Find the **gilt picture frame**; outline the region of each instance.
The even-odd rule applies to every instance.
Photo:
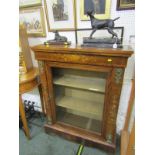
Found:
[[[48,31],[50,31],[50,32],[58,30],[59,31],[74,31],[76,28],[76,7],[75,0],[44,0],[45,5],[46,19],[47,19]]]
[[[19,20],[20,24],[24,24],[27,30],[27,33],[29,37],[46,37],[46,30],[45,26],[44,15],[43,8],[41,7],[31,7],[29,8],[24,8],[19,10]]]
[[[110,18],[110,12],[111,0],[80,0],[80,16],[81,20],[90,20],[88,16],[86,15],[87,11],[92,11],[94,12],[94,16],[99,19],[106,19]]]
[[[117,5],[116,9],[117,11],[126,10],[134,10],[135,8],[135,0],[117,0]]]
[[[35,6],[41,6],[42,4],[42,0],[19,0],[19,8],[23,8]]]

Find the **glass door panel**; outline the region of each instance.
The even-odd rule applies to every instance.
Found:
[[[57,121],[65,123],[73,126],[92,131],[100,133],[101,131],[102,118],[105,93],[105,86],[107,77],[107,73],[96,72],[92,71],[86,71],[82,70],[70,69],[52,68],[53,80],[55,97],[56,109],[56,115]]]

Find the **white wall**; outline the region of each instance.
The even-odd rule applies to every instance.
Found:
[[[117,133],[120,133],[120,130],[123,128],[124,124],[125,114],[126,116],[127,105],[129,98],[131,87],[131,80],[133,76],[134,68],[134,56],[133,56],[129,59],[125,73],[124,82],[121,96],[119,109],[118,113],[117,124]],[[124,34],[123,43],[124,45],[128,45],[130,42],[130,35],[134,35],[135,33],[135,11],[133,10],[120,11],[116,11],[116,4],[117,0],[111,0],[111,19],[115,18],[116,17],[120,17],[120,19],[115,22],[115,26],[123,26],[124,28]],[[35,46],[33,45],[41,44],[45,41],[49,39],[53,39],[54,36],[52,32],[48,32],[46,18],[45,19],[46,29],[47,33],[47,37],[45,38],[29,38],[29,42],[30,46]],[[90,26],[91,26],[89,21],[80,21],[80,0],[77,0],[76,4],[77,8],[77,24],[78,28],[90,28]],[[31,99],[32,97],[32,100],[38,102],[39,106],[40,105],[40,101],[38,96],[38,90],[33,90],[35,91],[23,95],[23,99]],[[68,37],[72,44],[75,44],[75,36],[74,32],[61,32],[60,34],[65,36]],[[32,51],[31,53],[34,66],[38,66],[37,63],[38,62],[34,59],[34,55]]]

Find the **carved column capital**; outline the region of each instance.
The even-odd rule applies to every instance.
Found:
[[[116,84],[120,84],[121,80],[122,80],[123,70],[122,68],[116,68],[115,71],[115,75],[114,79],[115,77],[115,82]]]
[[[42,74],[44,71],[44,62],[39,60],[38,63],[39,68],[39,72]]]

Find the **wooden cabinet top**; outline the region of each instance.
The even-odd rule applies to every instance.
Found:
[[[128,57],[129,57],[133,54],[133,50],[128,46],[124,46],[124,47],[119,49],[107,48],[97,48],[87,47],[83,47],[76,45],[67,46],[63,45],[45,45],[41,44],[43,45],[39,45],[31,47],[31,48],[34,52],[38,52],[53,53],[62,53],[66,54],[64,53],[77,54],[96,55],[111,56]]]

